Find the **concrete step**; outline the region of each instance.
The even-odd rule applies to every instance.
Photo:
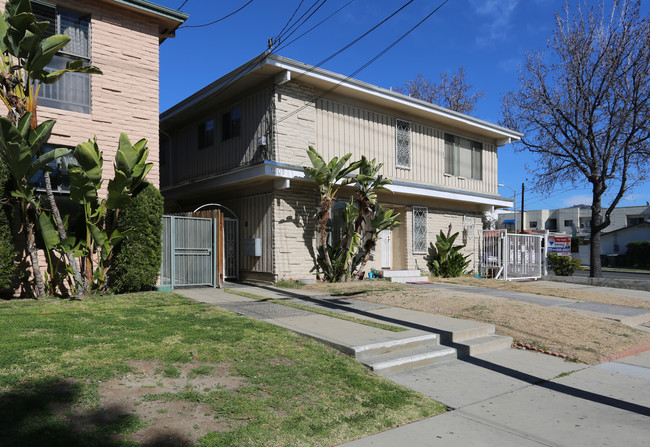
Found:
[[[358,359],[362,363],[378,374],[391,374],[410,370],[421,367],[430,365],[448,360],[452,360],[457,358],[457,353],[456,349],[432,344],[434,345],[425,345],[405,351],[394,352],[363,357]]]
[[[384,278],[412,277],[421,277],[421,271],[417,269],[409,270],[382,269],[382,271]]]
[[[407,309],[390,307],[373,311],[380,321],[397,324],[405,322],[404,326],[412,329],[439,334],[440,338],[440,344],[451,343],[456,343],[475,338],[488,336],[494,334],[495,328],[493,324],[479,322],[454,318],[433,314],[415,311]]]
[[[353,347],[355,358],[359,359],[369,357],[407,351],[416,348],[427,346],[439,345],[439,336],[436,334],[426,334],[424,335],[416,336],[400,339],[390,340],[359,346]]]
[[[455,345],[458,352],[458,357],[463,357],[474,356],[490,352],[509,349],[512,345],[513,340],[512,337],[506,336],[496,335],[491,335],[469,339]]]
[[[416,283],[424,281],[428,280],[427,279],[427,278],[419,275],[417,276],[403,276],[391,277],[387,278],[392,282],[401,283]]]

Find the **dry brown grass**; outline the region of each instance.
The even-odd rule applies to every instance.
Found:
[[[453,317],[495,324],[497,334],[512,336],[517,341],[565,354],[576,360],[592,364],[607,356],[650,343],[650,333],[633,328],[614,321],[565,309],[547,307],[534,304],[470,293],[434,290],[385,282],[364,281],[333,285],[325,283],[306,286],[310,289],[336,294],[344,294],[356,299]],[[539,294],[541,289],[534,287],[534,283],[504,283],[501,288]],[[583,292],[574,295],[558,290],[554,296],[581,300]],[[549,288],[544,288],[545,295],[551,295]]]
[[[438,282],[459,284],[513,291],[571,299],[585,301],[608,304],[612,304],[637,308],[650,309],[650,301],[624,296],[621,294],[610,294],[594,292],[593,287],[586,291],[568,287],[565,284],[546,281],[506,281],[490,279],[484,279],[472,277],[445,278],[436,278],[434,281]]]

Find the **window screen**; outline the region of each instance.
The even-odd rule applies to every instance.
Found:
[[[413,207],[413,253],[427,253],[427,223],[428,209],[425,207]]]
[[[411,122],[398,119],[396,121],[396,166],[402,168],[411,168]]]

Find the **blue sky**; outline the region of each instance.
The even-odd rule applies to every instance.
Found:
[[[501,94],[518,86],[518,68],[524,61],[526,52],[545,47],[554,27],[554,13],[563,7],[564,0],[450,0],[439,11],[388,52],[354,77],[385,88],[399,86],[419,73],[436,82],[441,72],[455,72],[460,65],[464,66],[470,84],[486,93],[479,103],[475,116],[497,124],[500,116]],[[160,111],[165,110],[229,71],[236,68],[266,49],[268,39],[278,35],[301,0],[253,0],[250,4],[233,16],[211,26],[179,29],[174,39],[168,39],[160,48]],[[277,54],[310,64],[317,64],[381,21],[407,1],[373,0],[354,0],[337,14],[314,30],[287,47],[279,50]],[[415,0],[409,6],[357,44],[326,63],[321,67],[341,74],[350,75],[384,49],[438,6],[443,1]],[[583,188],[562,184],[549,194],[541,194],[529,188],[527,179],[533,176],[525,167],[534,168],[534,159],[526,152],[515,152],[512,145],[499,149],[499,182],[516,189],[519,201],[522,183],[527,183],[525,209],[554,208],[592,202],[588,184]],[[199,25],[221,18],[244,5],[249,0],[188,0],[181,10],[191,15],[186,25]],[[350,1],[330,0],[288,40],[296,37]],[[624,198],[619,206],[643,205],[650,199],[650,184],[644,183]],[[176,10],[184,0],[153,0]],[[304,0],[298,18],[315,0]],[[512,190],[500,187],[502,196],[512,197]],[[646,15],[650,0],[644,0],[643,5]]]

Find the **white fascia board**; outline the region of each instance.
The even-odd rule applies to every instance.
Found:
[[[252,179],[262,176],[286,179],[308,179],[303,168],[266,161],[262,164],[247,167],[195,182],[191,182],[161,189],[173,193],[180,193],[187,188],[195,189],[199,185],[209,188]],[[396,184],[389,184],[386,188],[395,193],[424,197],[451,200],[469,203],[499,207],[511,207],[514,201],[510,200],[455,191],[436,189],[422,185]]]
[[[456,112],[446,109],[418,100],[357,80],[337,77],[318,69],[308,70],[284,60],[279,60],[271,56],[265,60],[267,64],[286,70],[298,73],[297,79],[300,75],[307,76],[327,82],[336,84],[357,91],[420,110],[441,117],[453,120],[463,125],[498,134],[500,138],[498,139],[499,145],[509,144],[513,140],[520,140],[523,134]]]
[[[254,178],[266,176],[287,179],[305,179],[305,174],[302,169],[278,164],[273,162],[265,161],[264,163],[252,166],[248,166],[218,175],[189,182],[179,184],[169,187],[161,188],[162,191],[169,192],[173,194],[180,193],[188,188],[194,189],[198,187],[207,188],[222,186],[232,183],[254,179]]]
[[[393,192],[403,194],[420,196],[432,198],[445,199],[484,205],[489,205],[499,207],[512,207],[512,200],[508,200],[491,197],[475,195],[453,191],[447,191],[417,186],[412,186],[400,184],[387,185],[387,189]]]

